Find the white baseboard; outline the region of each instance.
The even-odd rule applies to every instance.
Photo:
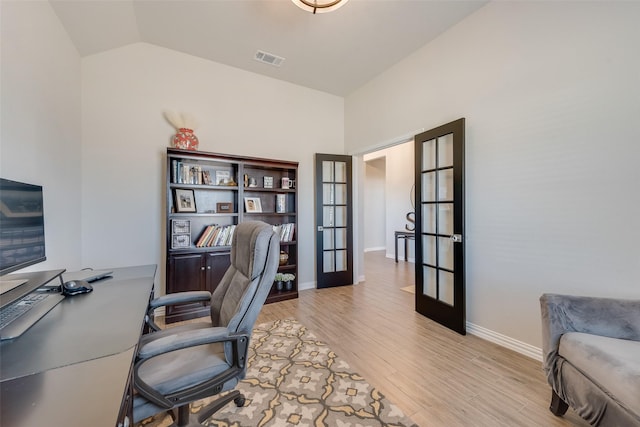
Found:
[[[301,291],[305,290],[314,289],[316,288],[316,284],[313,280],[312,282],[300,283],[298,285],[298,290]]]
[[[467,332],[471,334],[509,349],[539,361],[542,361],[542,349],[536,347],[526,343],[519,341],[507,336],[480,326],[467,322],[466,325]]]
[[[393,259],[395,259],[395,255],[392,253],[387,253],[386,256],[386,258]],[[399,255],[398,258],[398,262],[405,262],[404,259],[404,255]],[[415,258],[411,257],[410,256],[406,262],[413,263],[415,263]]]
[[[379,251],[386,250],[386,248],[385,246],[381,246],[379,247],[366,248],[365,247],[364,252],[368,252]]]

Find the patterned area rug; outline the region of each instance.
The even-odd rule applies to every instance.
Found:
[[[222,427],[286,426],[333,427],[348,427],[383,426],[394,427],[417,426],[394,405],[386,399],[380,391],[370,385],[356,373],[324,343],[320,341],[300,323],[290,318],[260,325],[253,330],[247,376],[237,387],[247,399],[244,407],[237,408],[232,402],[213,415],[204,425]],[[170,416],[162,414],[146,420],[136,426],[155,427],[171,425]],[[212,399],[205,399],[192,405],[192,411],[197,412]]]

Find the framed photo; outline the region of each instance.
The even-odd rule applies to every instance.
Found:
[[[263,187],[266,188],[273,188],[273,177],[271,176],[264,176],[263,180]]]
[[[218,170],[216,171],[215,172],[215,185],[228,185],[230,181],[230,171],[226,170]]]
[[[190,234],[190,220],[172,220],[172,233],[175,234]]]
[[[260,213],[262,212],[261,201],[259,197],[246,197],[244,198],[245,206],[245,211],[248,213]]]
[[[190,238],[190,234],[177,234],[172,236],[172,247],[173,249],[178,248],[187,248],[191,246]]]
[[[232,213],[233,211],[233,206],[231,202],[220,202],[216,203],[216,209],[217,213]]]
[[[175,189],[175,211],[179,213],[189,212],[194,213],[196,212],[196,206],[195,199],[194,190],[190,189]]]
[[[288,177],[283,177],[281,180],[281,188],[284,189],[289,189],[290,187],[290,181]]]

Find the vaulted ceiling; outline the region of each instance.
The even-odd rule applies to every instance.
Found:
[[[351,0],[341,8],[331,13],[313,15],[298,8],[289,0],[49,0],[80,54],[86,56],[138,42],[145,42],[340,96],[345,96],[433,39],[487,3],[483,0]],[[276,67],[254,60],[258,49],[285,58],[280,67]]]

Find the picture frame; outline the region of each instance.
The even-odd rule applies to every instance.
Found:
[[[172,234],[190,234],[190,220],[172,220]]]
[[[261,201],[259,197],[245,197],[244,199],[245,207],[245,211],[248,213],[260,213],[262,212]]]
[[[232,213],[233,211],[233,204],[230,202],[220,202],[216,203],[216,209],[217,213]]]
[[[183,248],[187,248],[191,247],[190,234],[177,234],[172,236],[172,249]]]
[[[266,188],[273,188],[273,177],[271,176],[264,176],[263,181],[263,187]]]
[[[230,171],[226,170],[216,170],[215,173],[215,185],[229,185],[230,180],[231,176],[230,175]]]
[[[176,213],[193,213],[197,212],[196,207],[195,195],[194,190],[190,189],[175,189],[174,194],[174,205]]]

